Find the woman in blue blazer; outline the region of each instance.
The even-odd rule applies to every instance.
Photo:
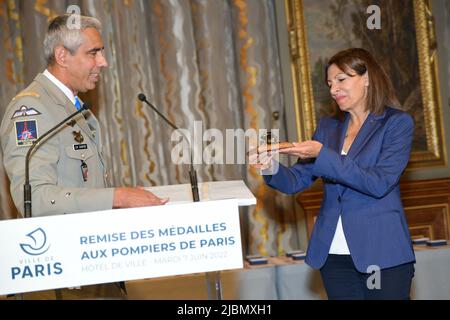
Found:
[[[284,193],[297,193],[309,187],[318,178],[322,179],[324,187],[324,196],[321,208],[316,220],[307,252],[306,262],[312,267],[320,270],[329,299],[409,299],[411,283],[414,272],[415,257],[400,195],[399,180],[409,160],[414,127],[412,116],[391,106],[399,106],[391,84],[384,70],[365,49],[352,48],[338,53],[331,58],[326,69],[326,81],[329,87],[331,96],[342,116],[321,119],[312,140],[292,144],[295,146],[278,152],[300,157],[298,163],[289,168],[282,165],[274,165],[270,155],[260,155],[260,163],[253,166],[264,170],[264,179],[268,185]],[[278,172],[269,174],[276,167]]]

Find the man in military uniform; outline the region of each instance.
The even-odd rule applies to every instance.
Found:
[[[44,73],[38,75],[30,85],[13,99],[6,111],[0,129],[5,168],[11,183],[11,193],[15,204],[19,211],[23,214],[24,162],[29,146],[41,135],[81,107],[81,101],[77,98],[78,93],[94,89],[98,81],[102,68],[107,67],[107,63],[103,53],[104,46],[100,35],[101,25],[96,18],[80,16],[80,29],[69,29],[68,24],[69,15],[63,15],[54,19],[49,26],[44,43],[45,54],[48,66]],[[97,119],[90,111],[85,111],[73,121],[68,123],[46,140],[34,153],[30,162],[30,183],[32,187],[32,216],[39,216],[122,208],[164,204],[166,200],[159,199],[151,193],[139,188],[107,188],[100,129]]]
[[[18,210],[23,214],[23,195],[25,156],[31,144],[43,134],[81,107],[82,103],[77,97],[78,93],[94,89],[99,79],[102,68],[107,67],[107,62],[103,54],[104,46],[100,35],[101,29],[100,22],[96,18],[79,16],[79,29],[71,29],[68,24],[69,14],[54,18],[48,28],[44,43],[45,56],[47,61],[47,69],[42,73],[38,74],[32,83],[12,100],[5,113],[0,128],[1,145],[4,157],[4,165],[11,184],[10,188],[13,200]],[[105,165],[102,150],[100,127],[96,118],[90,111],[84,111],[71,122],[60,128],[35,150],[30,162],[30,183],[32,187],[32,217],[93,211],[164,204],[168,201],[161,199],[141,188],[107,188]]]

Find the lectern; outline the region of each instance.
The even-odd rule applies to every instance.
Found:
[[[205,201],[225,199],[237,199],[239,207],[251,206],[256,204],[256,199],[252,193],[242,180],[236,180],[234,181],[219,181],[200,183],[199,188],[200,197],[201,201]],[[179,185],[161,186],[147,188],[147,189],[161,198],[165,198],[169,197],[171,199],[169,203],[184,203],[193,201],[189,184],[183,184]],[[205,276],[208,298],[210,300],[223,300],[221,279],[221,275],[220,271],[215,271],[213,272],[207,272]]]
[[[173,201],[164,206],[111,210],[74,214],[0,221],[0,262],[0,295],[11,294],[88,285],[204,272],[208,274],[217,272],[220,282],[209,281],[210,298],[221,298],[220,270],[241,269],[243,265],[238,205],[256,204],[256,200],[248,190],[247,197],[236,197],[239,184],[245,191],[246,187],[241,181],[200,184],[201,191],[205,193],[201,202],[187,203],[175,191],[184,188],[183,185],[165,187]],[[152,190],[159,196],[164,196],[164,186],[157,190]],[[221,190],[221,196],[214,196],[216,190]]]

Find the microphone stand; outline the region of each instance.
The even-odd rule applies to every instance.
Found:
[[[189,143],[190,161],[190,167],[189,174],[192,194],[193,198],[193,202],[199,202],[200,200],[198,188],[197,175],[193,165],[193,154],[192,145],[189,140],[179,128],[164,116],[154,105],[149,102],[144,94],[140,93],[138,96],[139,100],[145,103],[152,108],[152,110],[156,112],[164,121],[174,129],[181,133],[184,139]]]
[[[89,109],[89,105],[85,104],[80,109],[56,125],[36,140],[34,141],[32,145],[29,149],[26,155],[25,162],[25,172],[24,195],[24,218],[31,218],[32,214],[31,187],[29,179],[29,164],[30,160],[33,150],[39,148],[43,140],[57,129],[82,112]]]
[[[32,204],[31,191],[32,191],[29,179],[29,164],[31,156],[34,150],[40,147],[42,141],[57,129],[66,123],[70,120],[84,111],[89,109],[88,104],[84,104],[81,108],[50,129],[40,137],[33,142],[26,155],[25,160],[25,172],[24,195],[24,218],[30,218],[32,215]],[[62,300],[62,294],[60,289],[55,289],[55,295],[57,300]],[[16,294],[16,300],[23,300],[23,294]]]
[[[207,290],[209,299],[212,300],[214,296],[216,300],[223,300],[222,291],[221,278],[220,271],[214,271],[205,273]],[[189,172],[191,188],[194,203],[200,201],[198,187],[197,179],[197,175],[193,165],[193,154],[192,145],[182,131],[179,131],[189,144],[190,148],[190,170]],[[158,111],[156,107],[148,101],[143,93],[141,93],[137,96],[139,100],[146,103],[149,106],[161,117],[163,118],[166,123],[176,130],[180,129],[170,121],[162,114]]]

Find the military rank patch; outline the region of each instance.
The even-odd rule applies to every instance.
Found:
[[[14,119],[20,117],[24,117],[29,116],[42,114],[34,108],[32,107],[28,107],[24,105],[23,105],[19,108],[20,109],[15,111],[11,119]]]
[[[38,139],[38,132],[37,121],[35,120],[27,120],[25,121],[16,121],[15,123],[16,137],[16,145],[19,146],[27,146],[32,145],[33,142]]]
[[[40,96],[41,95],[35,92],[29,91],[27,92],[22,92],[20,93],[12,99],[13,101],[19,98],[24,97],[30,97],[30,96],[32,97],[39,98]]]

